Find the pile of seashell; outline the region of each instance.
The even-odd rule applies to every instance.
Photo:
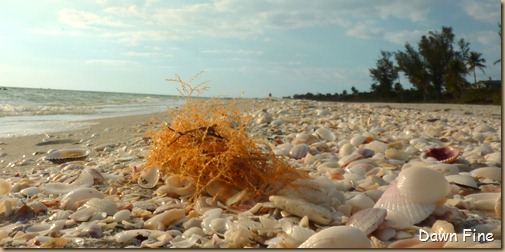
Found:
[[[149,146],[140,135],[119,144],[53,151],[33,162],[12,162],[0,180],[0,247],[27,247],[160,248],[381,248],[414,247],[437,248],[501,248],[501,123],[499,119],[473,120],[471,115],[456,116],[440,112],[416,112],[398,109],[380,108],[365,104],[326,103],[294,100],[255,101],[252,114],[255,119],[249,128],[252,137],[269,141],[273,152],[294,167],[308,173],[312,179],[297,180],[294,184],[280,189],[265,202],[243,203],[243,191],[225,202],[215,201],[210,191],[192,204],[188,201],[195,189],[192,184],[176,175],[161,177],[157,167],[141,167]],[[15,167],[26,167],[27,173],[16,172]]]

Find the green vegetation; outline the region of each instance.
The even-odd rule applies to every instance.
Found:
[[[416,49],[411,44],[406,43],[403,50],[395,52],[380,51],[380,56],[375,67],[369,69],[370,76],[373,81],[370,92],[360,92],[353,86],[350,94],[345,90],[340,94],[320,94],[307,93],[303,95],[295,94],[292,98],[299,99],[306,99],[328,101],[381,102],[432,102],[455,103],[501,104],[501,81],[477,81],[476,69],[481,70],[484,74],[485,61],[481,53],[470,50],[470,44],[463,39],[458,40],[455,44],[455,36],[451,27],[442,27],[441,31],[431,31],[421,37]],[[404,89],[400,82],[399,76],[401,72],[414,87],[410,89]],[[474,83],[470,84],[465,77],[469,74],[473,74]],[[501,24],[499,24],[500,29],[499,34],[501,38]],[[501,61],[497,60],[495,64]]]

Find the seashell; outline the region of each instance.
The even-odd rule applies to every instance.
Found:
[[[8,181],[4,179],[0,179],[0,195],[6,194],[11,190],[12,186],[12,184]]]
[[[457,185],[460,185],[473,188],[478,190],[478,186],[474,179],[471,176],[456,174],[453,175],[449,175],[445,176],[446,180]]]
[[[491,165],[500,165],[502,161],[501,158],[501,154],[503,153],[497,152],[493,153],[491,153],[484,156],[485,161],[486,159],[486,164]]]
[[[432,164],[425,167],[432,169],[433,169],[445,175],[451,175],[458,174],[459,172],[459,167],[453,164],[437,163],[439,164]]]
[[[498,167],[482,167],[471,171],[470,174],[472,176],[476,178],[486,178],[501,182],[502,178],[501,171],[502,173],[502,169]]]
[[[353,161],[363,158],[363,157],[360,153],[354,152],[349,155],[343,157],[339,159],[337,163],[343,168]]]
[[[275,207],[280,208],[288,212],[297,216],[302,217],[306,216],[312,221],[321,224],[325,225],[329,224],[332,220],[332,215],[329,209],[308,202],[303,200],[297,199],[291,199],[283,196],[273,195],[269,197],[270,201],[274,203]]]
[[[500,196],[496,201],[494,210],[495,212],[496,218],[501,220],[502,208],[501,199],[502,197]]]
[[[489,132],[497,132],[495,131],[497,130],[492,127],[486,124],[482,124],[478,126],[473,130],[476,132],[482,133]]]
[[[267,124],[273,121],[273,119],[272,115],[267,112],[266,110],[263,110],[258,114],[256,122],[258,124]]]
[[[93,188],[78,188],[64,195],[60,201],[60,206],[62,209],[69,210],[75,210],[80,206],[84,204],[87,200],[94,198],[104,198],[103,194],[97,190]]]
[[[161,186],[155,191],[157,195],[166,195],[169,197],[177,197],[187,195],[194,193],[195,189],[194,185],[188,181],[184,181],[182,180],[180,175],[172,175],[167,178],[166,178],[165,182],[166,184]]]
[[[288,156],[290,151],[293,147],[294,146],[290,143],[285,143],[276,146],[273,151],[275,155],[280,156]]]
[[[43,191],[48,194],[63,194],[68,193],[76,189],[82,188],[85,189],[90,187],[95,184],[94,183],[94,179],[92,175],[86,170],[84,170],[79,176],[78,178],[71,183],[48,183],[44,185]]]
[[[143,188],[153,188],[158,182],[160,177],[160,173],[158,168],[156,167],[150,167],[143,169],[140,173],[138,180],[138,184]]]
[[[37,187],[27,187],[29,188],[25,188],[21,190],[20,189],[20,194],[21,193],[26,196],[30,198],[40,193],[42,191]]]
[[[309,146],[306,144],[298,144],[294,146],[293,146],[289,152],[289,156],[292,158],[299,159],[305,157],[309,149]]]
[[[113,220],[116,222],[121,223],[123,221],[129,220],[131,217],[131,211],[127,210],[128,209],[124,209],[117,212],[113,215]]]
[[[230,248],[240,248],[245,246],[249,244],[253,236],[251,230],[246,227],[242,225],[236,224],[230,226],[228,230],[224,233],[224,242],[227,243]]]
[[[384,153],[388,148],[389,147],[388,144],[375,140],[363,146],[365,147],[365,148],[373,150],[376,153]]]
[[[359,194],[346,201],[346,204],[351,206],[351,213],[355,213],[359,211],[364,209],[371,208],[375,205],[375,202],[367,196],[363,194]]]
[[[77,222],[85,222],[89,220],[97,213],[96,209],[90,208],[82,208],[84,209],[80,209],[69,215],[69,219],[73,220]]]
[[[374,231],[382,224],[387,214],[387,210],[380,208],[366,208],[368,209],[363,209],[353,214],[348,220],[346,224],[348,226],[357,228],[364,232],[367,235],[371,234]]]
[[[314,134],[315,135],[321,139],[331,142],[335,140],[336,138],[335,134],[328,129],[329,128],[323,127],[315,131]]]
[[[435,203],[421,203],[414,201],[416,199],[409,198],[401,194],[396,184],[392,183],[388,188],[382,195],[373,208],[385,208],[388,212],[386,218],[388,220],[395,221],[395,227],[401,229],[409,227],[425,219],[434,211],[435,207]]]
[[[109,199],[108,199],[93,198],[89,200],[81,207],[85,208],[89,208],[93,209],[97,212],[103,212],[107,213],[107,215],[111,216],[115,214],[117,211],[117,206],[115,202]]]
[[[144,226],[145,228],[155,230],[166,230],[166,226],[167,227],[174,222],[184,217],[185,215],[185,210],[183,209],[171,209],[163,213],[156,215],[145,221]]]
[[[501,195],[500,191],[495,193],[478,193],[470,194],[465,196],[464,199],[470,201],[473,208],[475,208],[479,210],[490,211],[494,211],[496,202]]]
[[[195,234],[193,234],[193,235],[187,238],[177,237],[172,240],[169,241],[169,242],[173,247],[174,248],[190,248],[197,244],[197,243],[200,239],[202,236]]]
[[[69,162],[71,161],[82,160],[86,159],[90,153],[91,152],[87,149],[63,149],[61,150],[53,151],[46,156],[45,159],[53,163],[58,164]]]
[[[350,143],[356,147],[364,143],[368,143],[374,140],[373,138],[361,135],[357,135],[350,139]]]
[[[408,161],[409,159],[409,154],[403,150],[393,149],[389,148],[391,149],[387,149],[384,153],[387,159],[395,159],[404,161]]]
[[[354,152],[355,148],[352,144],[348,143],[346,143],[342,145],[339,150],[339,158],[342,158],[349,155]]]
[[[422,153],[421,156],[421,160],[429,162],[433,162],[433,161],[437,162],[448,163],[449,164],[454,163],[459,156],[461,152],[462,151],[458,148],[453,146],[440,146],[442,147],[438,147],[432,148],[427,151]]]
[[[437,171],[424,167],[411,167],[411,168],[402,170],[398,175],[397,186],[402,195],[411,200],[421,203],[434,203],[447,195],[450,191],[450,185],[443,175]]]
[[[371,248],[371,244],[367,236],[360,230],[356,228],[347,226],[334,226],[322,230],[316,233],[310,237],[297,248]]]
[[[437,233],[444,233],[448,234],[455,233],[454,225],[444,220],[437,220],[432,226],[432,230]]]

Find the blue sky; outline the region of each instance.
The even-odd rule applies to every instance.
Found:
[[[111,0],[84,1],[40,0],[34,1],[22,0],[18,1],[3,1],[0,11],[0,86],[8,86],[164,94],[176,95],[178,86],[164,80],[179,75],[187,81],[200,71],[205,71],[197,81],[210,80],[210,88],[204,96],[253,97],[264,97],[271,93],[277,97],[308,93],[340,93],[354,86],[361,91],[369,91],[372,83],[368,69],[374,67],[380,55],[380,50],[395,51],[403,49],[406,41],[415,44],[429,31],[440,31],[442,26],[452,26],[457,39],[462,38],[469,42],[472,50],[482,53],[487,62],[485,73],[477,72],[477,79],[501,79],[501,64],[492,64],[502,56],[497,24],[501,22],[500,2],[493,0],[470,1],[462,0],[352,0],[277,0],[217,0],[213,1]],[[407,88],[411,87],[406,79],[401,82]],[[466,77],[473,83],[473,74]]]

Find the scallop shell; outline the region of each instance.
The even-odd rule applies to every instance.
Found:
[[[156,167],[149,167],[142,170],[138,179],[138,183],[141,187],[146,188],[153,188],[157,183],[159,181],[160,175],[159,169]]]
[[[67,162],[86,159],[90,153],[91,152],[87,149],[61,149],[63,150],[59,150],[49,153],[45,158],[45,160],[47,160],[53,163],[59,164]]]
[[[438,147],[432,148],[427,151],[422,153],[421,156],[421,160],[431,162],[433,159],[439,162],[451,164],[452,163],[454,163],[459,156],[461,152],[462,151],[458,148],[453,146],[440,146],[442,147]]]
[[[409,227],[425,219],[434,211],[435,207],[435,203],[423,203],[415,202],[414,199],[406,197],[400,193],[396,184],[392,183],[386,190],[382,195],[373,208],[383,208],[387,210],[387,214],[386,219],[390,220],[395,222],[395,227],[400,229]]]
[[[333,226],[318,232],[310,237],[297,248],[371,248],[371,244],[367,236],[360,230],[356,228],[347,226]]]
[[[410,200],[422,203],[434,203],[447,195],[450,191],[450,185],[442,174],[432,169],[424,167],[411,167],[401,171],[398,176],[397,183],[398,189],[404,196]]]
[[[371,234],[374,231],[383,223],[387,214],[387,210],[380,208],[367,208],[369,209],[364,209],[357,212],[352,215],[348,220],[346,224],[348,226],[357,228],[364,232],[367,235]]]

